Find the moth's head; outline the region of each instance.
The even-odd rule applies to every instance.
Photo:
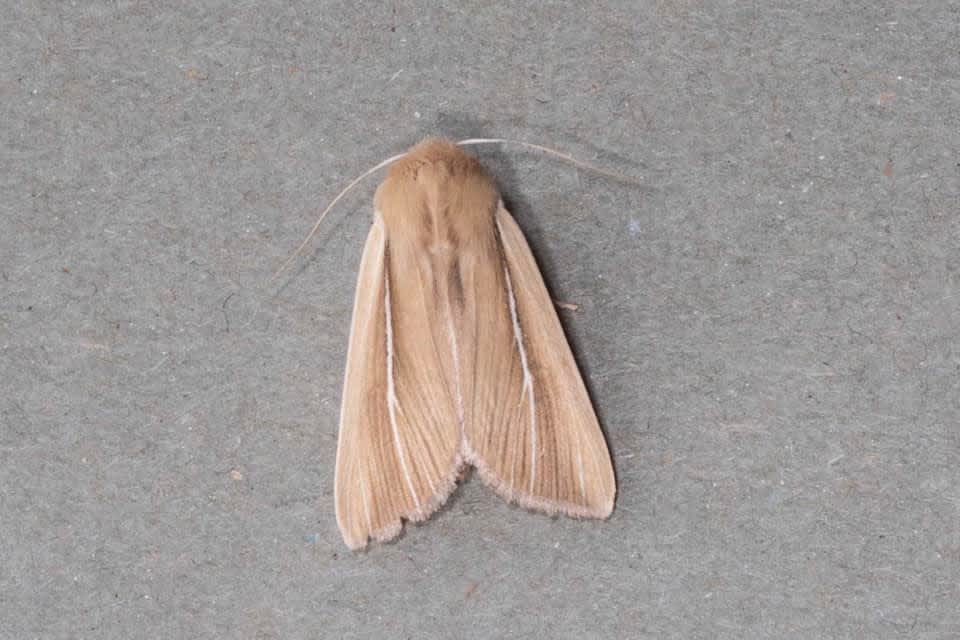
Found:
[[[428,138],[414,146],[403,156],[391,165],[383,182],[378,189],[375,198],[375,206],[383,215],[389,227],[391,221],[405,218],[408,214],[428,212],[435,216],[451,216],[476,212],[491,213],[499,199],[494,183],[477,159],[452,142],[436,138]]]
[[[479,162],[462,148],[449,140],[442,138],[431,138],[424,139],[409,149],[405,156],[392,165],[391,171],[407,171],[419,165],[441,162],[451,165],[480,167]]]

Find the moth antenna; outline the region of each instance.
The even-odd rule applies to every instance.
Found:
[[[580,160],[568,154],[552,148],[532,143],[517,140],[494,138],[471,138],[456,142],[457,146],[470,146],[490,144],[510,144],[519,146],[529,149],[539,151],[566,161],[580,168],[624,182],[637,185],[643,184],[640,179],[599,167]]]
[[[271,282],[284,272],[291,262],[297,258],[308,244],[316,233],[325,217],[342,198],[354,187],[363,180],[380,169],[387,166],[406,155],[406,152],[393,156],[381,162],[375,166],[369,169],[351,182],[333,199],[320,215],[310,232],[295,251],[289,256],[275,273],[270,278]]]

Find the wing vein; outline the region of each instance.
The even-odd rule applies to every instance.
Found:
[[[532,376],[527,358],[522,332],[517,313],[515,296],[509,271],[509,267],[505,266],[504,271],[506,279],[509,307],[514,334],[520,357],[523,374],[523,392],[528,399],[530,418],[530,443],[531,453],[529,491],[533,493],[536,479],[537,453],[537,426],[535,396],[532,381]]]
[[[586,499],[585,478],[583,462],[582,458],[582,454],[578,446],[576,450],[577,456],[579,484],[581,496],[585,501]]]
[[[409,490],[418,511],[421,509],[421,504],[413,483],[406,459],[403,445],[400,437],[396,414],[399,406],[395,391],[394,370],[394,349],[389,271],[385,265],[385,297],[387,368],[387,402],[389,417],[398,458]]]
[[[373,528],[370,507],[370,502],[366,492],[365,482],[362,475],[358,478],[359,482],[359,488],[363,502],[368,532],[373,532]]]
[[[460,371],[459,352],[452,312],[448,307],[447,329],[452,353],[452,359],[454,378],[454,384],[456,396],[458,417],[461,435],[463,438],[464,414],[464,405],[461,388]]]

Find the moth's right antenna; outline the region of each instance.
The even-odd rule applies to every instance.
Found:
[[[643,184],[640,179],[604,169],[577,159],[569,154],[544,146],[523,141],[497,138],[472,138],[456,142],[457,146],[471,146],[489,144],[511,144],[542,152],[564,160],[583,169],[613,178],[620,181],[638,185]]]

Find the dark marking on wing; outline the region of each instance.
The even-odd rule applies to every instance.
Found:
[[[459,261],[455,259],[450,264],[448,276],[449,295],[451,303],[458,309],[463,309],[465,304],[465,295],[460,270]]]
[[[453,251],[458,251],[460,244],[460,238],[456,231],[455,227],[451,224],[447,224],[447,236],[446,240],[447,244],[451,247]]]
[[[421,231],[424,238],[431,238],[433,234],[434,221],[432,213],[428,206],[424,206],[421,211]]]

